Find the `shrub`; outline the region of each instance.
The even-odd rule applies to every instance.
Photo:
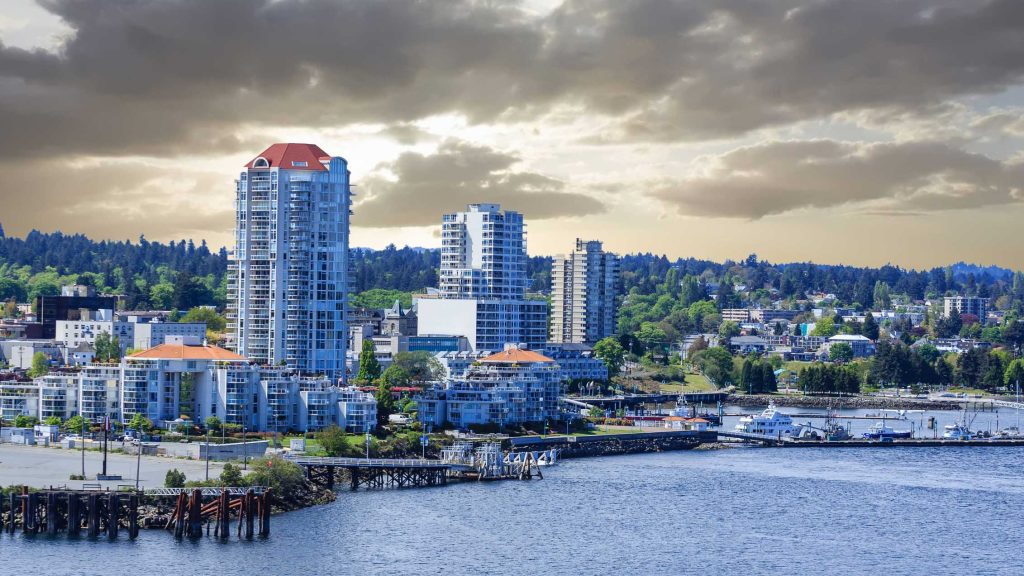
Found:
[[[241,471],[237,465],[228,462],[225,465],[220,475],[220,481],[223,486],[228,486],[232,487],[241,486],[243,482],[243,476]]]
[[[165,478],[165,487],[170,488],[181,488],[185,486],[185,474],[177,469],[172,469],[167,472]]]

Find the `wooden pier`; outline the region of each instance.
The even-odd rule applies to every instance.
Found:
[[[237,534],[239,538],[251,539],[256,535],[263,537],[270,535],[270,521],[271,513],[270,490],[259,488],[243,488],[197,489],[177,489],[175,507],[164,528],[173,532],[176,538],[197,538],[205,534],[210,535],[212,526],[213,536],[220,539],[227,539],[231,532],[232,512],[237,520]],[[159,492],[159,496],[172,496],[175,489],[164,489]]]
[[[830,440],[811,440],[795,439],[784,436],[770,436],[730,431],[720,431],[716,433],[719,438],[738,440],[770,447],[837,448],[877,448],[912,447],[1024,447],[1024,439],[1003,439],[981,438],[969,440],[961,440],[938,438],[917,438],[882,440],[868,439]]]
[[[232,516],[237,519],[238,538],[270,535],[271,492],[261,487],[247,488],[160,489],[145,492],[53,489],[32,492],[26,486],[6,493],[0,490],[0,531],[12,535],[20,531],[25,534],[67,535],[71,537],[107,538],[113,540],[118,538],[123,529],[132,540],[138,536],[140,527],[139,508],[144,504],[166,498],[176,498],[174,510],[165,527],[177,537],[198,537],[214,528],[213,536],[223,539],[229,538]]]
[[[139,532],[138,513],[140,502],[140,494],[135,492],[116,492],[49,490],[30,492],[26,486],[5,494],[0,491],[0,516],[6,533],[13,535],[20,529],[23,534],[45,534],[53,536],[64,532],[71,536],[83,535],[93,538],[104,536],[112,540],[117,538],[122,528],[126,529],[129,538],[136,538]]]
[[[356,490],[361,487],[374,489],[393,488],[426,487],[444,485],[451,478],[471,471],[471,467],[423,459],[371,459],[320,457],[305,457],[299,456],[288,459],[304,469],[307,479],[332,491],[335,487],[338,470],[348,471],[350,490]]]

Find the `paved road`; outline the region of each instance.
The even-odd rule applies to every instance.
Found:
[[[70,474],[81,474],[82,458],[80,451],[62,449],[0,444],[0,487],[13,484],[39,487],[56,486],[67,486],[71,488],[81,488],[83,481],[69,481]],[[141,462],[140,486],[150,488],[163,487],[166,472],[175,468],[185,473],[187,480],[204,480],[206,467],[205,462],[163,457],[143,456]],[[136,473],[136,457],[122,454],[108,454],[108,474],[121,475],[124,480],[100,482],[101,486],[116,489],[118,484],[134,484]],[[85,451],[85,469],[88,483],[97,483],[94,479],[102,467],[102,452]],[[210,462],[210,476],[215,477],[220,474],[222,464]]]

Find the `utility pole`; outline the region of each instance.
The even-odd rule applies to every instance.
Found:
[[[109,423],[109,417],[105,417],[104,422],[103,451],[103,455],[102,474],[105,478],[107,475],[107,446]]]
[[[247,471],[247,455],[246,432],[246,427],[244,418],[243,417],[242,426],[242,430],[243,436],[242,440],[243,446],[243,469]]]
[[[208,482],[209,478],[210,451],[210,442],[209,444],[210,436],[209,429],[207,426],[206,435],[206,467],[205,478]]]
[[[85,437],[87,425],[87,421],[83,418],[82,424],[81,439],[81,475],[84,481],[85,475]]]
[[[142,426],[141,421],[136,430],[138,436],[137,441],[138,442],[137,449],[137,459],[136,482],[136,491],[139,491],[140,480],[141,456],[143,448],[142,437]]]

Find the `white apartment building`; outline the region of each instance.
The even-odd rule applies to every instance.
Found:
[[[316,430],[333,424],[359,433],[376,425],[376,401],[373,395],[353,388],[339,387],[326,378],[309,378],[281,368],[260,368],[243,357],[218,347],[203,344],[196,338],[171,337],[168,342],[124,358],[119,365],[95,365],[54,371],[29,383],[0,383],[0,413],[7,420],[22,414],[43,419],[54,416],[64,420],[78,414],[93,422],[99,422],[108,417],[114,421],[129,422],[137,414],[142,414],[160,427],[184,416],[200,423],[210,416],[216,416],[223,422],[241,425],[253,431]]]
[[[952,316],[954,312],[958,314],[971,314],[976,316],[981,322],[985,322],[987,315],[987,298],[961,296],[949,296],[944,298],[944,309],[943,313],[944,317],[948,318]]]
[[[602,251],[602,242],[577,239],[575,250],[570,254],[555,257],[552,268],[552,289],[550,335],[550,342],[565,343],[594,344],[599,340],[615,333],[615,302],[618,273],[618,259],[616,255]]]
[[[235,246],[229,271],[228,321],[238,353],[261,365],[285,365],[306,374],[322,374],[334,380],[345,378],[349,226],[351,195],[347,161],[310,144],[274,144],[247,164],[236,183],[236,215]]]
[[[498,204],[472,204],[463,212],[444,215],[442,225],[442,245],[440,275],[440,298],[421,298],[417,300],[418,334],[466,336],[474,350],[501,350],[506,343],[525,343],[531,346],[541,346],[547,338],[547,305],[545,301],[524,299],[527,282],[525,226],[521,215],[512,211],[502,212]]]
[[[474,298],[499,299],[522,299],[527,286],[526,275],[526,264],[527,256],[524,225],[522,215],[513,211],[501,211],[499,204],[470,204],[466,211],[443,215],[440,279],[440,288],[443,298],[451,299]]]
[[[163,343],[169,335],[202,339],[206,334],[206,323],[191,323],[165,322],[155,318],[131,315],[125,316],[115,315],[112,310],[96,310],[85,313],[83,319],[75,320],[56,320],[56,341],[68,349],[73,349],[82,344],[95,345],[96,337],[104,332],[118,339],[123,355],[128,349],[143,350],[148,349]]]
[[[439,426],[447,422],[459,428],[477,424],[496,424],[500,426],[529,422],[538,422],[558,418],[558,401],[561,390],[559,369],[554,360],[534,351],[509,347],[501,352],[479,359],[461,375],[447,381],[444,387],[428,390],[416,398],[421,421],[432,426]]]

